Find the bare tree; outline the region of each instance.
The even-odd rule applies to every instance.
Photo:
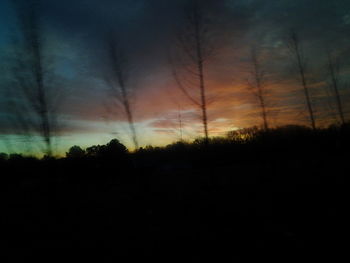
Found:
[[[179,106],[178,115],[179,128],[180,138],[180,142],[183,142],[183,126],[182,113],[181,106]]]
[[[136,150],[139,147],[136,129],[135,127],[133,109],[131,101],[131,87],[129,83],[129,74],[130,70],[129,65],[129,61],[125,49],[122,48],[117,40],[115,33],[109,33],[107,40],[107,47],[106,47],[108,58],[108,70],[109,72],[105,78],[109,86],[112,93],[112,96],[121,107],[127,119],[132,141]]]
[[[173,75],[178,86],[185,96],[193,103],[200,108],[204,134],[206,142],[208,142],[209,134],[207,108],[207,94],[206,96],[207,87],[205,81],[205,67],[213,51],[211,33],[209,27],[208,17],[204,13],[202,6],[199,5],[199,1],[193,0],[185,11],[185,24],[184,28],[178,36],[177,40],[181,58],[176,59],[186,61],[181,69],[185,73],[181,75],[174,65],[173,59],[171,59],[173,70]],[[194,97],[191,91],[193,88],[197,88],[198,92]]]
[[[310,120],[311,126],[315,131],[316,128],[316,124],[313,107],[312,106],[306,74],[306,60],[303,53],[302,47],[300,43],[300,40],[297,34],[294,30],[291,30],[290,34],[287,41],[287,44],[291,54],[294,60],[294,63],[298,72],[303,89],[305,97]]]
[[[45,45],[44,32],[40,12],[40,0],[28,0],[26,1],[13,1],[19,24],[19,35],[17,43],[14,44],[14,65],[12,72],[15,83],[12,89],[12,93],[15,97],[13,101],[14,114],[19,128],[25,133],[31,135],[38,135],[43,138],[45,146],[44,154],[52,155],[52,140],[56,127],[56,114],[58,106],[58,99],[60,95],[57,91],[53,89],[53,70],[50,65],[51,59],[45,51],[46,47]]]
[[[248,85],[249,87],[252,91],[258,102],[259,108],[260,106],[262,120],[263,122],[263,126],[265,130],[268,130],[269,126],[268,127],[267,111],[266,94],[267,96],[266,83],[266,76],[265,72],[262,67],[260,60],[260,55],[256,48],[257,47],[252,47],[251,52],[251,69],[250,74],[251,76],[249,80],[248,78]]]
[[[332,56],[330,52],[329,51],[327,52],[328,58],[328,64],[327,66],[329,74],[331,81],[331,86],[332,86],[336,102],[337,108],[338,113],[342,124],[345,124],[345,121],[343,109],[341,98],[339,91],[339,80],[340,64],[338,60],[333,57]]]

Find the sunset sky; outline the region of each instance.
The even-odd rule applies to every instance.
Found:
[[[57,84],[64,92],[59,118],[62,123],[62,133],[57,139],[58,152],[63,152],[72,145],[88,146],[106,143],[113,138],[117,138],[131,148],[125,117],[116,109],[110,109],[108,84],[103,80],[106,60],[103,32],[110,27],[119,32],[120,42],[125,46],[129,56],[130,68],[130,85],[134,90],[133,98],[134,114],[140,145],[163,145],[180,139],[179,114],[183,125],[183,138],[190,140],[202,135],[202,128],[199,109],[184,97],[174,80],[168,58],[168,51],[175,47],[176,33],[183,25],[185,0],[59,0],[45,0],[41,12],[44,24],[47,49],[53,57]],[[290,124],[309,124],[302,88],[294,71],[286,43],[287,34],[292,29],[298,32],[307,62],[307,74],[318,127],[338,122],[326,67],[327,49],[339,59],[341,84],[340,88],[346,119],[349,120],[350,106],[348,102],[350,97],[350,0],[206,0],[200,2],[208,13],[213,34],[212,41],[215,51],[205,65],[205,79],[208,96],[209,131],[211,136],[221,136],[230,130],[262,124],[256,100],[247,86],[250,69],[250,51],[253,45],[260,50],[263,66],[267,76],[266,82],[270,127]],[[11,86],[11,77],[9,70],[11,47],[16,34],[17,22],[11,1],[0,0],[0,152],[23,151],[33,151],[28,145],[28,140],[34,141],[38,139],[19,136],[20,132],[11,126],[11,111],[8,107],[6,92]],[[192,90],[191,94],[197,95],[197,90]]]

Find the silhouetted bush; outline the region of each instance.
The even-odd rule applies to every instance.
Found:
[[[0,153],[0,162],[3,161],[9,160],[8,159],[8,154],[4,153]]]
[[[15,154],[10,154],[8,159],[11,161],[20,161],[25,159],[22,154],[18,154],[14,153]]]

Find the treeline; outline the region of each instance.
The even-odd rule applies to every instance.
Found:
[[[291,125],[265,130],[255,127],[237,130],[228,132],[225,137],[211,137],[208,141],[204,138],[198,138],[192,142],[180,141],[161,147],[145,146],[131,152],[121,143],[116,139],[111,140],[107,145],[95,145],[84,149],[79,146],[73,146],[66,152],[65,157],[55,158],[48,155],[44,156],[39,160],[46,161],[62,160],[77,161],[87,161],[116,162],[132,165],[136,165],[139,160],[143,160],[137,164],[146,165],[145,161],[148,157],[154,165],[162,165],[162,160],[170,161],[174,163],[181,160],[187,156],[189,163],[195,160],[202,162],[205,156],[211,156],[211,161],[225,159],[228,161],[233,158],[237,160],[249,160],[253,161],[258,159],[273,158],[271,155],[278,155],[283,154],[285,158],[294,154],[314,159],[316,155],[331,156],[346,155],[350,146],[350,127],[348,123],[341,126],[333,125],[327,128],[319,129],[314,130],[305,126]],[[0,162],[17,162],[22,160],[33,161],[38,161],[39,159],[18,154],[12,154],[0,153]],[[157,161],[158,157],[160,158],[158,164]]]
[[[346,224],[346,201],[349,151],[350,147],[349,125],[314,130],[310,128],[297,126],[262,131],[256,128],[231,133],[225,138],[199,139],[192,143],[179,142],[163,147],[147,147],[132,153],[115,140],[106,145],[90,147],[84,150],[76,146],[72,147],[65,158],[55,159],[47,157],[41,160],[13,155],[0,157],[0,191],[3,214],[1,224],[4,247],[17,247],[40,248],[35,260],[43,257],[42,248],[74,248],[76,259],[91,259],[93,255],[98,258],[134,260],[150,259],[154,261],[189,258],[195,261],[238,259],[249,260],[286,258],[295,260],[301,257],[310,259],[339,256],[347,251],[340,236]],[[69,254],[63,249],[61,255],[45,255],[45,261],[59,262]],[[10,255],[17,258],[23,255]]]

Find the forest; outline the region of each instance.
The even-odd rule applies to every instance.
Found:
[[[21,247],[31,251],[30,257],[22,254],[12,256],[12,262],[23,262],[29,258],[42,261],[60,262],[68,257],[78,261],[85,260],[108,262],[118,260],[127,261],[144,260],[176,262],[180,260],[187,260],[196,262],[230,260],[245,262],[264,260],[293,262],[300,259],[313,261],[323,259],[334,260],[341,259],[347,251],[342,238],[346,224],[346,202],[348,165],[350,141],[348,125],[316,130],[300,126],[292,126],[264,131],[257,129],[247,131],[243,137],[241,133],[232,133],[225,138],[202,139],[191,143],[179,142],[163,147],[146,147],[134,152],[128,152],[125,146],[114,140],[105,145],[92,146],[84,150],[77,146],[71,147],[64,158],[46,157],[40,160],[15,154],[9,156],[2,154],[0,160],[1,177],[2,229],[3,248]],[[53,257],[49,252],[53,249],[60,249],[60,254]]]

